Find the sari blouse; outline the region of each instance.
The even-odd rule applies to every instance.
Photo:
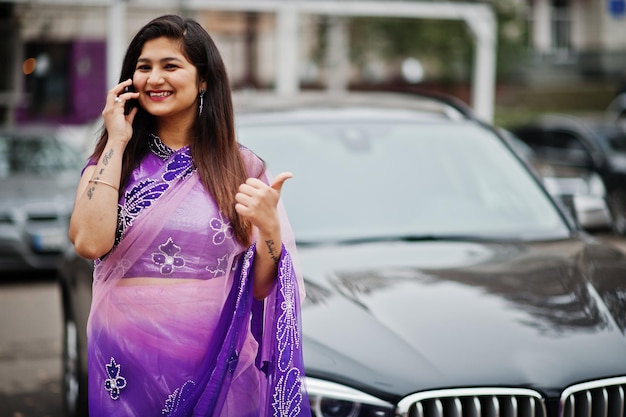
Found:
[[[311,416],[304,381],[300,321],[300,303],[304,295],[304,287],[295,252],[295,241],[281,201],[278,205],[283,243],[275,285],[265,301],[253,300],[252,287],[255,244],[246,249],[236,241],[229,220],[221,212],[198,178],[188,146],[175,151],[168,148],[155,136],[151,134],[149,153],[133,172],[118,204],[118,224],[115,247],[105,256],[95,261],[92,304],[88,322],[89,400],[90,416],[148,417],[153,416],[181,417],[202,416],[208,417]],[[248,174],[269,183],[270,178],[261,160],[245,147],[240,147]],[[191,278],[173,283],[163,280],[163,285],[132,282],[134,277]]]
[[[163,227],[155,238],[153,247],[142,255],[126,272],[125,277],[166,277],[204,279],[214,278],[225,275],[235,256],[244,250],[233,237],[233,230],[228,220],[221,213],[204,187],[201,182],[197,181],[183,202],[168,216]],[[176,152],[165,146],[155,135],[151,135],[150,152],[139,167],[132,173],[130,181],[134,186],[129,187],[120,200],[118,220],[117,240],[121,239],[124,233],[132,224],[134,219],[166,190],[171,183],[187,176],[194,172],[188,146]],[[242,147],[241,151],[248,168],[249,176],[260,176],[263,168],[260,160],[254,156],[250,150]],[[161,178],[154,178],[154,172],[159,172]],[[160,172],[164,163],[166,172]]]

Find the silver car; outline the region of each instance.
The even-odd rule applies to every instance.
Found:
[[[43,272],[55,270],[60,256],[69,244],[67,230],[76,187],[82,166],[80,154],[76,150],[59,139],[54,128],[39,127],[0,130],[0,272]]]

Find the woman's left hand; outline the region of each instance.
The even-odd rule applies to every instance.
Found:
[[[276,270],[281,254],[281,237],[280,222],[277,207],[283,182],[293,176],[287,171],[276,176],[270,186],[256,178],[249,178],[244,184],[240,185],[239,190],[235,197],[236,201],[235,208],[239,215],[249,220],[258,229],[257,240],[257,250],[255,254],[254,271],[254,290],[253,294],[256,299],[264,299],[269,293],[276,277]]]
[[[270,233],[280,226],[276,207],[279,200],[282,187],[285,181],[293,176],[292,173],[284,172],[275,177],[271,185],[267,185],[262,181],[256,178],[250,178],[243,184],[239,188],[238,192],[235,197],[236,201],[235,209],[239,214],[247,219],[262,232]]]

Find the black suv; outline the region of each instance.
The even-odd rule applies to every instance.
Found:
[[[250,94],[235,98],[238,140],[263,157],[271,173],[290,171],[294,174],[281,193],[297,239],[298,253],[305,277],[307,295],[302,308],[304,357],[310,401],[315,417],[624,417],[626,380],[626,256],[615,248],[604,245],[580,230],[496,130],[472,117],[470,113],[447,102],[421,97],[393,97],[382,94],[302,95],[291,100]],[[69,416],[85,412],[86,381],[85,326],[90,297],[92,264],[68,252],[60,274],[64,307],[65,390]]]

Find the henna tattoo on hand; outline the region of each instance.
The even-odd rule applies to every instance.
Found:
[[[268,252],[268,253],[273,261],[274,261],[277,265],[280,259],[280,252],[277,256],[275,248],[275,244],[273,240],[266,240],[265,242],[267,246]]]

